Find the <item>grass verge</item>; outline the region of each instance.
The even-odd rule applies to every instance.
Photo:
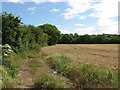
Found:
[[[58,75],[55,73],[54,72],[52,69],[50,69],[48,65],[42,60],[38,58],[39,59],[35,59],[31,60],[32,61],[28,63],[28,66],[31,67],[32,71],[31,69],[31,75],[33,75],[34,83],[34,87],[37,88],[69,88],[71,87],[67,84],[68,80],[62,76]]]
[[[76,86],[82,88],[117,88],[118,86],[118,77],[117,73],[114,73],[108,70],[103,68],[99,68],[91,65],[84,64],[80,64],[72,60],[67,57],[63,56],[57,56],[51,55],[53,56],[49,55],[51,56],[44,56],[46,57],[50,57],[46,59],[46,63],[59,74],[68,78],[75,83],[76,83]]]

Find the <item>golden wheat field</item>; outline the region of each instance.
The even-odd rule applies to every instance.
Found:
[[[45,47],[42,48],[42,52],[45,54],[50,54],[63,55],[68,57],[74,60],[79,63],[83,63],[98,66],[96,67],[101,67],[109,69],[117,69],[118,67],[118,44],[57,44],[57,45]]]

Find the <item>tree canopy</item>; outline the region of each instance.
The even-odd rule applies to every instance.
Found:
[[[20,29],[19,29],[21,22],[21,18],[17,17],[10,13],[11,14],[9,14],[5,12],[3,12],[2,15],[2,34],[3,32],[2,39],[2,43],[5,44],[9,44],[15,46],[19,45],[18,44],[18,42],[17,42],[19,37],[19,33]]]
[[[41,28],[43,32],[47,34],[49,37],[48,41],[48,45],[54,45],[59,41],[61,33],[60,32],[57,28],[56,26],[49,24],[45,24],[38,27]]]

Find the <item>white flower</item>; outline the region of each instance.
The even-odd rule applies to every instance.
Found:
[[[14,52],[10,49],[8,49],[9,52]]]
[[[8,45],[10,44],[5,44],[5,47],[9,48],[10,49],[12,48]]]
[[[4,56],[8,56],[9,55],[4,53]]]

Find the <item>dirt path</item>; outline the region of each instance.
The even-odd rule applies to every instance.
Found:
[[[27,64],[29,61],[30,60],[26,60],[21,67],[17,68],[19,69],[19,74],[17,76],[17,80],[21,82],[18,83],[20,84],[15,87],[17,88],[32,88],[34,83],[33,82],[32,77],[30,72],[31,70],[31,68],[27,66]]]

